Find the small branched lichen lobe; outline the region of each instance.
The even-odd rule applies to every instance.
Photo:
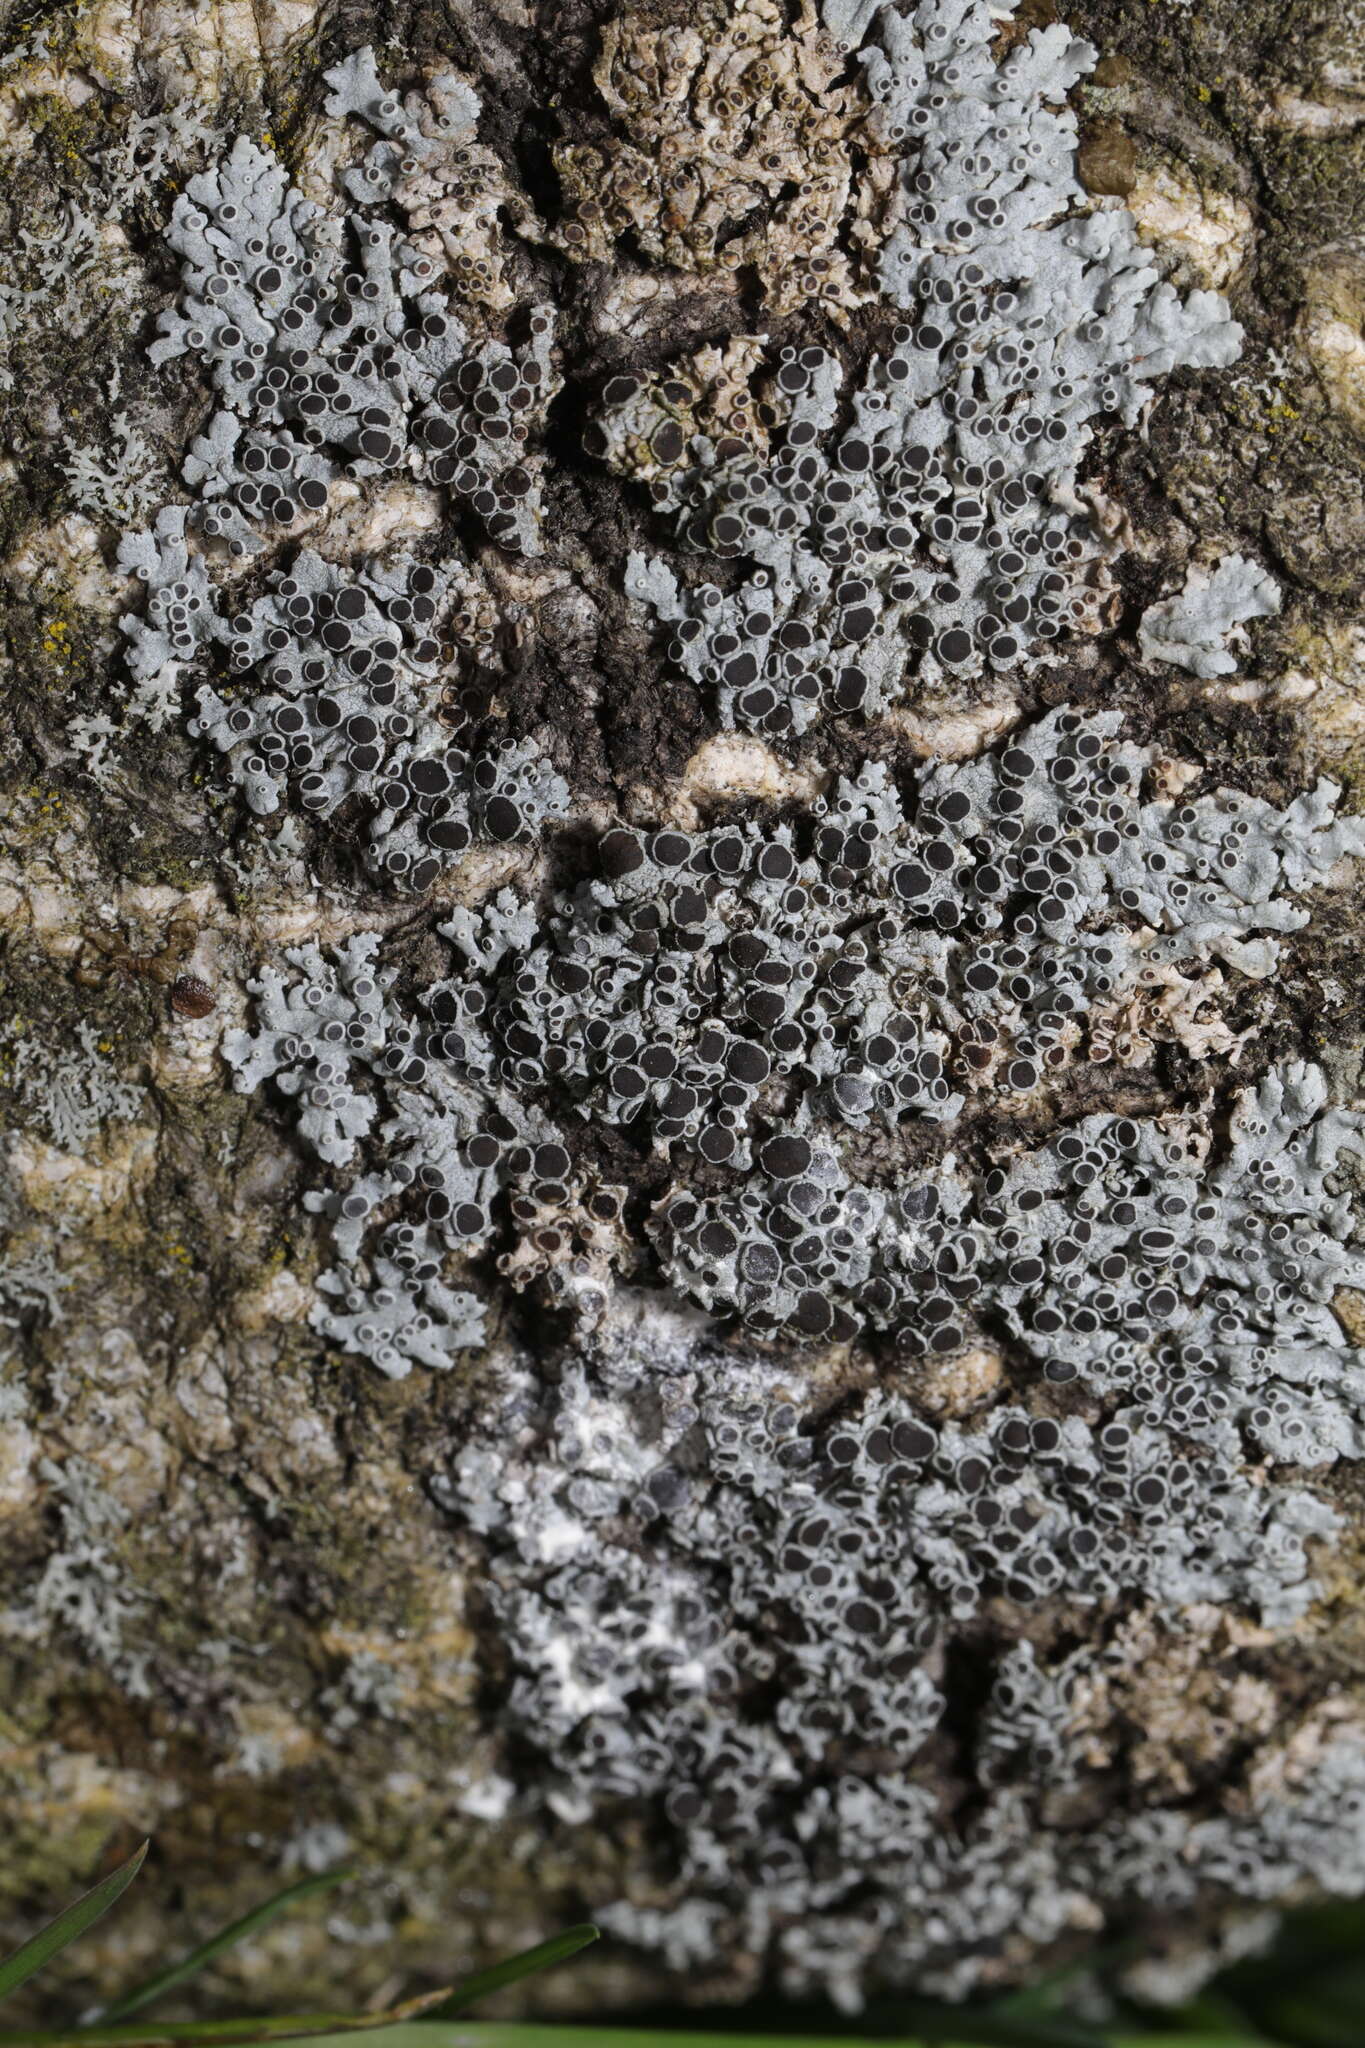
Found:
[[[0,1917],[24,1923],[136,1830],[173,1830],[185,1943],[251,1902],[260,1857],[292,1875],[346,1858],[376,1872],[340,1918],[206,1986],[260,2007],[378,1998],[393,1967],[433,1982],[589,1909],[612,1929],[613,1955],[545,1992],[555,2013],[774,1988],[856,2004],[890,1986],[960,1998],[1143,1922],[1185,1985],[1233,1941],[1249,1905],[1365,1888],[1359,1560],[1365,1443],[1362,710],[1358,57],[1328,6],[952,0],[354,6],[325,22],[308,1],[286,12],[60,14],[0,36],[0,577],[8,706],[0,728],[0,1784],[9,1832]],[[168,1940],[160,1899],[127,1919],[134,1962]],[[98,1950],[73,1995],[107,1996]]]

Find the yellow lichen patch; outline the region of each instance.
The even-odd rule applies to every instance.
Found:
[[[21,158],[33,148],[35,138],[45,130],[43,101],[51,102],[52,114],[81,109],[93,98],[95,89],[89,78],[36,51],[27,63],[19,62],[0,91],[0,146],[10,155]],[[75,153],[64,149],[62,153],[70,158]]]
[[[608,261],[617,237],[630,230],[647,256],[697,273],[754,267],[774,311],[786,312],[815,299],[838,316],[865,295],[843,240],[879,209],[892,180],[893,148],[862,82],[845,82],[846,57],[820,25],[808,0],[793,23],[777,0],[706,1],[663,27],[624,12],[606,24],[594,77],[617,130],[609,142],[565,143],[554,152],[568,218],[554,238],[578,260]]]
[[[1212,289],[1226,289],[1242,272],[1251,250],[1255,227],[1250,209],[1241,199],[1216,187],[1201,185],[1189,166],[1174,158],[1140,165],[1125,198],[1143,240],[1158,250],[1172,266],[1172,277]]]
[[[42,643],[45,653],[62,661],[69,655],[70,649],[69,643],[70,629],[66,622],[60,619],[51,619],[44,625]]]
[[[31,784],[21,789],[13,800],[10,814],[6,821],[8,843],[15,848],[32,849],[44,843],[60,840],[77,821],[61,792],[42,784]],[[46,894],[39,885],[31,892],[34,905]],[[35,909],[34,923],[46,922]]]

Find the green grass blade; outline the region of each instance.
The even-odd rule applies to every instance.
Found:
[[[903,2036],[914,2042],[954,2044],[961,2041],[967,2028],[974,2048],[1107,2048],[1107,2030],[1051,2011],[1017,2010],[1003,2002],[968,2010],[932,2001],[909,1999],[873,2008],[869,2018],[874,2022],[877,2037],[894,2039]]]
[[[1166,2025],[1191,2032],[1202,2030],[1226,2034],[1229,2044],[1242,2044],[1242,2048],[1283,2048],[1284,2037],[1277,2032],[1269,2032],[1253,2021],[1245,2011],[1222,1994],[1215,1982],[1176,2009],[1163,2009],[1151,2016],[1154,2026],[1153,2041],[1160,2043]]]
[[[552,2023],[421,2021],[382,2025],[366,2034],[364,2048],[866,2048],[862,2038],[820,2035],[726,2034],[647,2027],[560,2026]],[[338,2021],[296,2019],[288,2022],[270,2021],[167,2025],[57,2033],[0,2033],[0,2048],[193,2048],[200,2042],[207,2048],[248,2048],[248,2044],[309,2038],[309,2048],[361,2048],[351,2028]],[[973,2036],[931,2043],[921,2036],[899,2036],[893,2041],[882,2038],[882,2048],[984,2048]],[[1162,2040],[1161,2048],[1224,2048],[1204,2036],[1190,2045],[1177,2036]]]
[[[273,1895],[181,1958],[108,2005],[100,2015],[101,2026],[124,2019],[182,1983],[239,1942],[262,1929],[303,1900],[336,1888],[352,1874],[348,1869],[340,1869],[306,1877]]]
[[[405,2039],[410,2032],[408,2023],[426,2015],[450,1997],[453,1986],[442,1986],[379,2012],[354,2014],[333,2013],[165,2023],[151,2022],[45,2030],[0,2031],[0,2048],[195,2048],[235,2048],[235,2044],[283,2042],[324,2037],[339,2045],[359,2033],[379,2033]],[[439,2048],[439,2044],[421,2039],[420,2048]]]
[[[930,2038],[918,2034],[893,2037],[785,2035],[679,2031],[653,2026],[646,2030],[607,2027],[542,2025],[538,2023],[417,2024],[372,2037],[366,2048],[867,2048],[874,2038],[882,2048],[989,2048],[974,2034]],[[1129,2032],[1105,2036],[1105,2048],[1243,2048],[1243,2037],[1203,2031],[1137,2036]],[[327,2048],[325,2043],[313,2043],[313,2048]]]
[[[549,2023],[461,2023],[455,2022],[402,2029],[404,2040],[375,2037],[381,2048],[870,2048],[867,2037],[765,2033],[718,2033],[660,2027],[634,2028],[589,2025],[561,2026]],[[921,2036],[877,2037],[880,2048],[982,2048],[971,2035],[932,2045]]]
[[[869,2048],[870,2039],[878,2039],[881,2048],[984,2048],[972,2032],[931,2041],[922,2035],[879,2036],[701,2032],[650,2025],[644,2028],[526,2022],[453,2022],[427,2020],[392,2028],[369,2036],[364,2048]],[[1215,2030],[1138,2036],[1127,2030],[1106,2037],[1106,2048],[1242,2048],[1238,2038]],[[324,2039],[313,2043],[311,2048],[330,2048]],[[350,2048],[343,2039],[334,2048]]]
[[[599,1938],[599,1930],[593,1925],[584,1922],[519,1954],[477,1973],[457,1986],[452,1995],[433,2012],[432,2019],[444,2019],[464,2009],[473,2002],[522,1979],[550,1968],[572,1956]]]
[[[196,2048],[247,2048],[247,2044],[310,2038],[310,2048],[360,2048],[355,2032],[366,2030],[365,2048],[864,2048],[871,2037],[885,2048],[988,2048],[974,2033],[930,2038],[921,2034],[874,2037],[760,2033],[719,2033],[661,2027],[561,2026],[550,2023],[450,2021],[406,2017],[420,2000],[389,2014],[354,2020],[325,2016],[139,2026],[52,2032],[0,2032],[0,2048]],[[1127,2029],[1105,2036],[1105,2048],[1242,2048],[1244,2037],[1215,2029],[1138,2035]]]
[[[125,1862],[60,1913],[16,1952],[0,1962],[0,2001],[11,1994],[84,1932],[109,1909],[138,1874],[150,1845],[146,1840]]]

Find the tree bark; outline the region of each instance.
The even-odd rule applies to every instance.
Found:
[[[0,1940],[13,1939],[148,1832],[155,1850],[139,1888],[71,1958],[63,1994],[74,2010],[231,1916],[290,1873],[353,1863],[352,1888],[224,1961],[187,2004],[330,2010],[424,1987],[624,1897],[663,1908],[675,1872],[656,1801],[620,1802],[587,1819],[543,1804],[549,1767],[507,1717],[514,1662],[485,1594],[496,1541],[447,1510],[439,1488],[528,1359],[554,1385],[582,1349],[551,1271],[522,1290],[486,1262],[493,1340],[450,1369],[389,1380],[309,1326],[316,1278],[331,1257],[303,1193],[321,1184],[279,1093],[234,1091],[221,1034],[250,1022],[249,980],[293,943],[375,929],[409,981],[447,974],[436,919],[528,873],[524,849],[499,847],[424,898],[394,896],[365,872],[360,821],[318,833],[296,812],[254,819],[210,749],[188,733],[189,700],[138,709],[119,623],[146,595],[116,564],[120,537],[186,496],[179,469],[213,402],[191,355],[154,368],[146,349],[180,284],[165,234],[177,192],[240,132],[275,150],[306,193],[336,207],[323,71],[367,43],[395,90],[451,70],[477,89],[507,295],[476,331],[511,332],[530,305],[553,304],[559,377],[543,432],[543,553],[516,555],[446,503],[413,527],[427,552],[478,569],[501,730],[535,737],[571,789],[571,823],[543,836],[564,871],[606,826],[788,815],[869,756],[905,776],[926,758],[972,752],[1052,708],[1114,709],[1157,764],[1284,805],[1325,772],[1357,813],[1364,752],[1365,110],[1358,19],[1334,0],[1074,0],[1066,18],[1102,61],[1071,94],[1089,191],[1120,196],[1178,287],[1225,291],[1246,337],[1233,367],[1175,371],[1130,430],[1105,422],[1082,468],[1116,540],[1102,617],[994,694],[911,693],[897,714],[716,754],[716,703],[675,668],[623,581],[628,552],[672,545],[645,489],[593,450],[603,385],[749,334],[833,351],[854,378],[887,342],[889,308],[868,290],[846,314],[776,303],[762,248],[779,230],[760,199],[740,264],[650,253],[634,228],[584,262],[562,230],[582,216],[564,147],[615,149],[634,132],[593,76],[606,33],[693,23],[671,0],[478,0],[194,7],[101,1],[9,19],[0,94],[10,364],[0,496],[5,678],[0,1087],[7,1159],[0,1328]],[[1348,1459],[1296,1477],[1336,1509],[1343,1532],[1314,1559],[1322,1596],[1285,1628],[1261,1630],[1236,1603],[1169,1623],[1136,1596],[1069,1616],[1079,1642],[1127,1640],[1133,1662],[1096,1724],[1098,1801],[1228,1812],[1300,1742],[1357,1724],[1365,1643],[1355,1576],[1362,1530],[1359,1467]],[[1277,1060],[1316,1060],[1341,1104],[1359,1099],[1364,986],[1357,877],[1316,895],[1272,982],[1236,978],[1223,1011],[1241,1050],[1204,1064],[1172,1042],[1129,1069],[1077,1070],[1027,1125],[1031,1138],[1107,1107],[1151,1117],[1258,1080]],[[1138,622],[1190,572],[1234,553],[1262,565],[1282,589],[1279,613],[1252,623],[1233,674],[1209,679],[1141,658]],[[742,1995],[775,1966],[736,1923],[695,1970],[619,1940],[529,1994],[555,2015]],[[1151,1926],[1167,1990],[1242,1938],[1257,1909],[1231,1887]],[[950,1813],[971,1808],[980,1635],[948,1658],[940,1773]],[[608,1136],[597,1163],[628,1190],[629,1302],[657,1298],[663,1277],[642,1220],[664,1187],[657,1161]],[[951,1989],[1008,1980],[1093,1938],[1093,1921],[989,1942]],[[777,1339],[764,1353],[798,1385],[876,1388],[890,1370],[875,1346],[820,1358]],[[333,559],[377,544],[364,480],[333,534]],[[980,1417],[1020,1382],[1008,1357],[946,1407]],[[1048,1638],[997,1604],[991,1640]],[[1359,1342],[1365,1301],[1342,1293],[1336,1313]],[[1008,37],[1055,18],[1030,0]]]

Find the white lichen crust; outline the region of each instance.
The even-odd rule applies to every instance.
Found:
[[[1279,611],[1281,594],[1277,583],[1262,567],[1237,553],[1223,557],[1212,571],[1192,569],[1181,593],[1148,607],[1139,624],[1139,645],[1145,659],[1179,666],[1206,680],[1236,672],[1237,662],[1226,642],[1249,620],[1273,615]]]

